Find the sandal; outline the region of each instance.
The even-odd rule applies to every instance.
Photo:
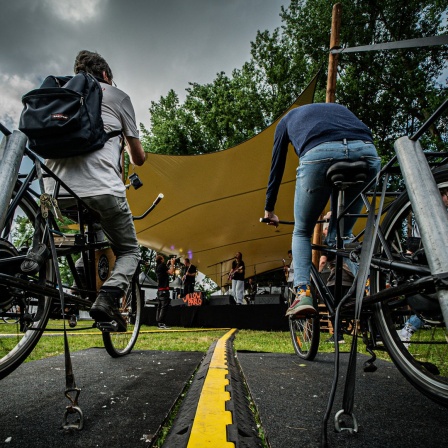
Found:
[[[24,261],[22,262],[21,267],[22,272],[30,275],[35,274],[39,271],[46,261],[50,256],[50,252],[46,245],[40,242],[34,249],[34,247],[29,250]]]

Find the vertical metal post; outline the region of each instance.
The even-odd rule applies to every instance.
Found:
[[[0,189],[0,231],[4,227],[6,216],[12,193],[16,181],[20,166],[24,153],[27,141],[27,137],[20,131],[15,131],[7,137],[7,140],[0,166],[0,184],[3,186]]]
[[[419,142],[411,140],[407,137],[402,137],[396,141],[394,146],[409,196],[425,249],[425,253],[432,275],[441,278],[448,279],[448,234],[445,230],[448,222],[448,213],[442,201],[440,193]],[[445,323],[448,330],[448,290],[440,289],[437,293]]]

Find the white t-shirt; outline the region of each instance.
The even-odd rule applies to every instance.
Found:
[[[288,274],[287,282],[289,283],[293,283],[294,281],[294,273],[293,262],[293,258],[291,258],[291,262],[289,267]]]
[[[122,197],[126,197],[126,190],[122,180],[120,171],[121,155],[121,135],[108,140],[103,148],[84,155],[65,159],[46,159],[46,165],[80,197],[88,197],[106,194]],[[100,83],[103,90],[102,111],[102,117],[106,131],[123,129],[124,135],[137,138],[139,137],[134,110],[129,96],[117,88],[105,83]],[[46,191],[51,193],[53,181],[47,178],[45,184]]]

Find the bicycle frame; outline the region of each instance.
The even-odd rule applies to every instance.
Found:
[[[33,152],[26,148],[27,137],[19,131],[10,132],[2,126],[1,131],[7,136],[7,142],[4,148],[2,162],[0,166],[0,179],[8,179],[0,193],[0,226],[2,230],[10,218],[11,211],[24,195],[30,195],[38,199],[40,195],[31,188],[31,183],[39,177],[36,167],[37,163],[46,176],[54,179],[55,185],[52,197],[59,200],[69,199],[76,205],[77,215],[75,220],[79,223],[79,234],[77,234],[77,243],[71,247],[56,247],[57,257],[65,256],[76,284],[81,285],[80,278],[73,261],[71,255],[80,253],[83,259],[87,284],[86,290],[81,292],[88,297],[87,299],[67,293],[64,296],[68,302],[88,308],[96,297],[96,272],[94,264],[96,250],[110,247],[107,241],[95,242],[95,231],[93,227],[93,217],[87,205],[62,181],[44,165],[40,163],[37,156]],[[0,273],[0,277],[5,285],[18,287],[26,291],[48,296],[55,300],[59,299],[59,293],[54,286],[31,284],[25,280],[10,278],[4,274]],[[27,175],[19,174],[20,163],[25,156],[29,158],[33,164],[31,169]],[[149,208],[141,215],[132,218],[135,220],[142,219],[149,214],[162,199],[164,195],[160,194]],[[10,263],[19,265],[25,259],[25,255],[20,255],[0,261],[0,265]],[[52,230],[46,229],[56,235],[60,234],[55,219],[49,214]],[[21,186],[11,203],[11,196],[16,184]],[[60,195],[61,188],[65,190],[64,195]],[[44,234],[43,239],[47,238]]]
[[[440,197],[439,191],[432,175],[420,144],[418,141],[413,141],[405,136],[395,142],[395,149],[407,188],[411,204],[412,204],[423,242],[427,252],[427,257],[431,272],[436,280],[437,295],[447,329],[448,331],[448,290],[441,287],[448,285],[448,234],[442,231],[447,221],[448,213]],[[426,218],[431,215],[431,222]]]

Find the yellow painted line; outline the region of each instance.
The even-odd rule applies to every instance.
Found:
[[[232,424],[232,413],[225,410],[225,403],[230,400],[230,393],[225,390],[229,382],[226,376],[228,372],[226,353],[226,342],[237,329],[232,329],[218,340],[214,350],[198,404],[187,448],[226,448],[224,447],[234,448],[236,444],[227,441],[226,425]]]

